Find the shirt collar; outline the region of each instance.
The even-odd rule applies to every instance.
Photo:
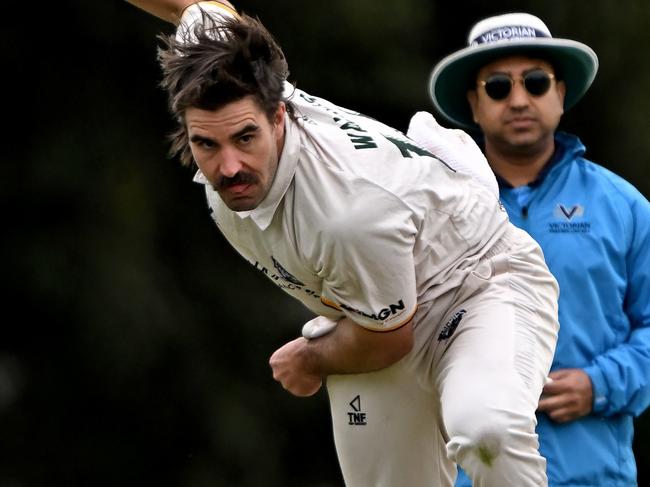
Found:
[[[293,179],[299,159],[300,139],[296,125],[292,122],[289,116],[285,114],[285,136],[283,148],[274,179],[266,196],[263,200],[256,208],[246,211],[235,212],[236,215],[242,219],[250,217],[261,230],[268,228],[279,205]],[[207,186],[206,191],[214,193],[218,199],[218,193],[211,187],[209,182],[199,169],[194,176],[193,181]]]

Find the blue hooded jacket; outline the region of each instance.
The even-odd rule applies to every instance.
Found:
[[[559,131],[555,136],[556,150],[552,159],[535,182],[515,189],[503,180],[499,180],[501,199],[513,223],[528,232],[542,247],[547,264],[560,284],[559,311],[560,331],[552,369],[582,368],[592,380],[594,398],[592,414],[564,424],[555,423],[545,414],[538,414],[538,431],[541,454],[547,459],[549,487],[636,486],[636,465],[632,449],[633,419],[650,406],[650,202],[630,184],[608,170],[583,158],[585,147],[577,137]],[[461,475],[456,485],[471,485],[465,476]]]

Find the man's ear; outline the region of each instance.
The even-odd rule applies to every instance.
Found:
[[[476,90],[467,90],[466,97],[473,115],[473,119],[475,123],[478,123],[477,113],[478,105],[478,95]]]
[[[286,106],[284,102],[279,102],[278,107],[273,117],[273,124],[276,130],[276,137],[279,141],[284,135]]]
[[[286,106],[284,102],[280,101],[278,104],[278,108],[277,108],[275,113],[274,118],[275,123],[277,123],[284,120],[284,115],[286,112]]]
[[[558,94],[561,108],[562,107],[564,107],[564,102],[566,94],[566,83],[562,80],[560,80],[556,82],[556,90]]]

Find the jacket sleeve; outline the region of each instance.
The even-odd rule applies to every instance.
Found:
[[[626,259],[628,274],[624,311],[629,321],[630,331],[625,341],[596,358],[585,370],[592,380],[594,394],[593,413],[604,416],[623,414],[640,415],[650,404],[650,202],[634,189],[632,202],[629,207],[631,212],[631,240]]]

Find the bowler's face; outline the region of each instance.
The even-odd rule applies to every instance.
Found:
[[[254,209],[262,202],[269,190],[274,178],[283,144],[285,106],[281,102],[271,121],[251,96],[247,96],[214,111],[210,111],[192,107],[185,111],[185,120],[191,149],[194,159],[202,173],[218,193],[223,202],[233,211],[245,211]]]
[[[554,68],[547,61],[521,56],[512,56],[498,60],[481,68],[477,76],[477,85],[475,89],[468,92],[468,98],[475,121],[481,128],[486,138],[486,142],[504,149],[514,150],[518,152],[533,151],[552,141],[554,133],[559,123],[563,110],[565,87],[564,82],[552,80],[547,92],[539,96],[531,95],[519,81],[514,83],[508,96],[501,100],[495,100],[489,97],[484,88],[478,85],[479,81],[484,80],[494,74],[505,74],[516,80],[522,78],[526,73],[539,69],[554,75]]]

